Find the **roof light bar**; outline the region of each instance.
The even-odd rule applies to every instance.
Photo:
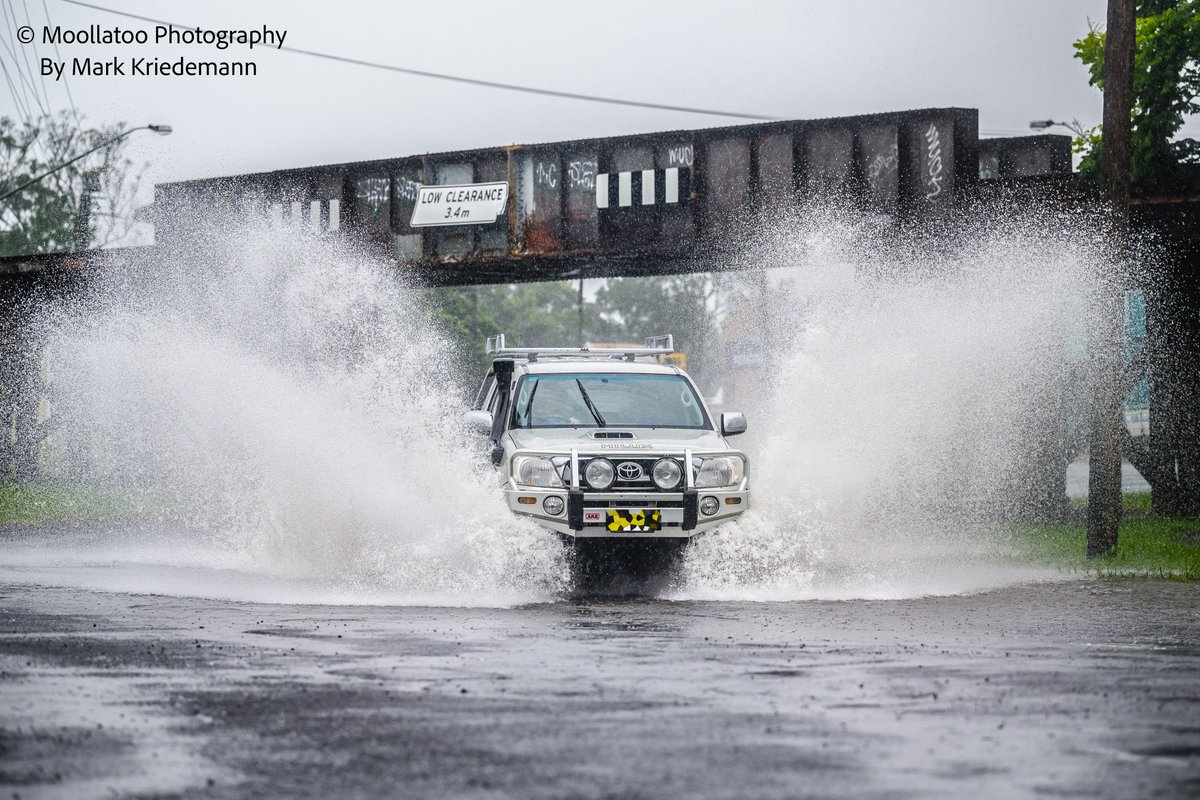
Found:
[[[624,358],[630,360],[637,357],[666,355],[674,352],[673,334],[645,338],[645,347],[571,348],[538,347],[526,348],[510,348],[506,346],[504,333],[486,338],[485,349],[486,355],[496,357],[511,357],[536,361],[540,358],[592,358],[605,359]]]

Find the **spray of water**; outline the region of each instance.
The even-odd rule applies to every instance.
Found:
[[[169,511],[165,529],[99,542],[75,559],[171,564],[246,573],[251,579],[216,582],[207,592],[240,596],[262,579],[272,582],[274,598],[252,591],[254,598],[286,601],[337,600],[493,604],[553,597],[567,577],[562,548],[553,536],[512,518],[460,423],[465,397],[448,368],[451,349],[424,318],[415,292],[387,268],[341,245],[290,227],[285,230],[223,221],[161,261],[157,273],[106,280],[68,312],[46,321],[59,415],[71,424],[72,461],[89,465],[91,478],[154,499]],[[296,582],[291,592],[279,588],[284,578]]]
[[[503,604],[552,598],[564,591],[570,569],[555,537],[509,516],[477,441],[459,426],[466,396],[447,368],[450,348],[425,317],[417,294],[386,267],[341,244],[303,232],[213,218],[206,232],[161,258],[158,270],[108,277],[74,305],[43,320],[54,372],[56,414],[68,421],[66,459],[88,479],[154,499],[162,522],[63,539],[54,547],[7,547],[4,564],[30,580],[48,575],[102,588],[190,593],[268,601]],[[974,590],[1038,576],[1028,568],[1013,566],[995,518],[1010,516],[1036,499],[1038,479],[1027,480],[1046,423],[1061,424],[1064,353],[1091,255],[1084,233],[1030,229],[980,232],[973,243],[938,252],[885,250],[868,226],[815,216],[761,230],[736,256],[747,267],[727,329],[739,314],[752,316],[765,357],[748,373],[726,365],[725,388],[748,387],[754,506],[740,521],[697,541],[686,557],[675,597],[749,599],[896,597]]]
[[[697,542],[686,563],[681,597],[770,599],[870,597],[885,598],[969,591],[1047,575],[1015,562],[1007,519],[1056,513],[1064,499],[1057,485],[1067,464],[1061,437],[1067,364],[1082,339],[1082,311],[1093,248],[1087,227],[1031,226],[979,231],[974,241],[943,252],[888,250],[867,227],[827,218],[777,227],[747,247],[742,255],[775,273],[744,294],[767,332],[768,391],[750,395],[755,429],[754,508],[737,523]]]

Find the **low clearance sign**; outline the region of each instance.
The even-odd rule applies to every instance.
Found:
[[[493,223],[504,210],[508,195],[508,182],[493,182],[493,183],[423,186],[419,189],[410,224],[414,227]]]

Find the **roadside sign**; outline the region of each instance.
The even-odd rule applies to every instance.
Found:
[[[489,183],[422,186],[418,190],[410,224],[414,227],[437,226],[493,223],[504,210],[507,202],[508,187],[507,182],[491,182]]]

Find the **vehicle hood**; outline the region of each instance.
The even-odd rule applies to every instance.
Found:
[[[580,452],[597,453],[632,456],[642,452],[680,452],[687,448],[698,450],[723,450],[730,449],[724,438],[713,430],[657,429],[627,429],[609,428],[605,430],[611,433],[618,430],[631,432],[635,438],[625,439],[592,439],[593,429],[556,428],[552,429],[512,429],[507,434],[516,449],[535,450],[569,453],[572,448],[577,448]]]

